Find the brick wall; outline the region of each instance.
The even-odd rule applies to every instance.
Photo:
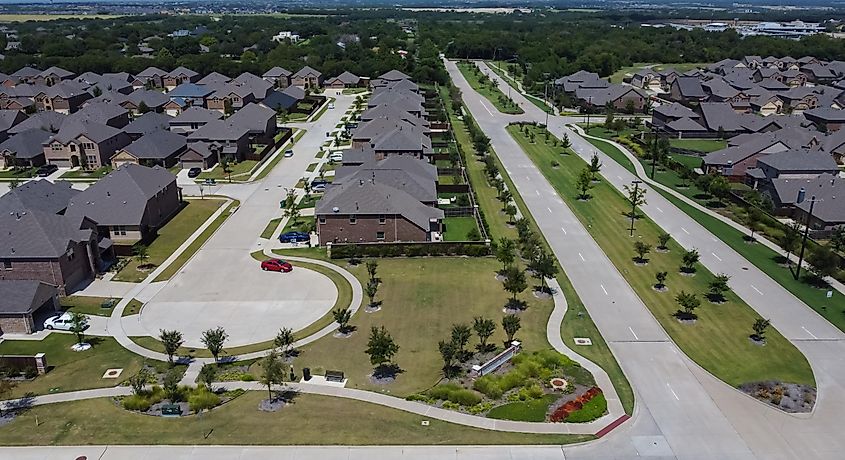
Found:
[[[379,216],[358,215],[356,223],[350,223],[349,215],[327,215],[323,224],[318,218],[317,229],[321,246],[331,241],[341,243],[415,241],[427,241],[427,231],[418,227],[401,216],[385,216],[384,223],[380,223]],[[378,232],[384,232],[384,239],[377,239]]]
[[[66,254],[58,259],[11,259],[11,270],[0,269],[0,280],[36,280],[57,286],[60,294],[65,295],[68,291],[87,279],[93,277],[90,267],[86,245],[81,243],[74,246],[74,257],[69,260]]]
[[[10,333],[21,334],[27,334],[32,333],[34,328],[32,318],[30,315],[23,315],[13,316],[4,316],[0,317],[0,334]]]

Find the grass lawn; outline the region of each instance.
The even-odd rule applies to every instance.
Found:
[[[0,179],[25,179],[33,177],[36,174],[37,168],[21,168],[16,170],[11,168],[7,169],[0,170]]]
[[[237,180],[238,176],[248,176],[257,165],[259,162],[256,160],[244,160],[237,163],[230,163],[228,167],[230,171],[229,173],[224,172],[222,165],[219,165],[210,171],[203,172],[198,176],[197,180],[211,179],[220,180],[228,180],[230,177]],[[241,181],[246,177],[240,177]]]
[[[634,396],[633,391],[622,370],[567,277],[561,271],[556,278],[568,303],[568,309],[561,326],[561,335],[567,345],[603,368],[612,381],[627,414],[632,414],[634,405]],[[496,240],[502,237],[517,239],[517,230],[507,224],[508,217],[501,211],[501,203],[498,199],[496,189],[487,183],[483,164],[475,154],[465,123],[456,117],[450,104],[445,104],[456,141],[460,144],[467,157],[466,162],[467,174],[475,192],[479,206],[482,211],[489,226],[490,238]],[[513,183],[499,160],[495,158],[498,167],[509,189],[515,191],[514,198],[518,206],[532,223],[532,227],[538,235],[542,235]],[[575,346],[574,337],[588,337],[594,342],[592,346]],[[449,100],[448,88],[440,86],[441,98]]]
[[[303,197],[297,205],[297,209],[302,209],[311,208],[315,207],[317,201],[321,198],[322,194],[315,194],[311,194]]]
[[[60,178],[65,179],[97,179],[101,178],[111,172],[112,168],[108,166],[104,166],[94,170],[90,170],[78,169],[72,171],[68,171],[61,175]]]
[[[482,83],[474,69],[477,69],[473,63],[465,62],[457,62],[458,68],[471,87],[488,100],[499,112],[507,114],[521,114],[525,112],[514,102],[508,99],[492,81],[488,80]]]
[[[141,309],[143,305],[141,302],[136,299],[132,299],[127,305],[124,309],[122,316],[129,316],[140,313]]]
[[[669,142],[672,147],[675,147],[707,153],[723,149],[727,147],[727,141],[716,139],[670,139]]]
[[[733,293],[726,294],[727,302],[721,305],[711,304],[703,295],[714,276],[700,265],[695,277],[678,275],[682,248],[673,241],[669,244],[670,252],[665,254],[651,252],[647,267],[638,267],[631,261],[634,256],[632,242],[638,240],[654,245],[662,230],[646,217],[637,222],[635,240],[624,236],[627,225],[627,200],[607,182],[598,183],[589,192],[592,198],[585,202],[576,199],[574,186],[578,173],[588,165],[577,154],[561,155],[541,141],[531,145],[517,126],[507,128],[511,134],[566,201],[610,259],[682,350],[700,365],[721,379],[734,386],[749,382],[772,380],[814,385],[814,377],[805,357],[789,342],[774,329],[769,333],[766,347],[754,346],[748,339],[753,322],[759,315]],[[702,305],[696,311],[700,319],[693,325],[681,324],[672,315],[678,308],[673,296],[682,291],[699,295]],[[653,290],[654,274],[659,271],[669,271],[669,293],[660,293]],[[559,161],[562,167],[555,169],[549,166],[552,159]]]
[[[285,233],[291,231],[298,231],[310,233],[314,229],[315,225],[315,220],[313,216],[302,216],[295,222],[290,218],[287,223],[283,229],[280,233]]]
[[[367,88],[347,88],[342,90],[342,94],[345,95],[352,95],[364,93],[368,91]]]
[[[266,391],[247,393],[224,405],[203,415],[174,418],[153,417],[125,411],[106,398],[38,406],[26,412],[0,430],[0,444],[26,446],[35,445],[150,444],[173,445],[305,445],[425,445],[434,443],[448,445],[491,444],[513,445],[520,444],[564,444],[591,440],[593,436],[527,434],[489,431],[458,425],[368,403],[325,396],[301,394],[279,412],[263,412],[257,409],[259,402],[267,397]],[[430,420],[429,426],[421,426],[421,420]],[[33,429],[37,420],[39,429]]]
[[[456,180],[455,176],[449,175],[439,175],[438,178],[438,183],[442,185],[451,185],[460,184],[463,182],[460,180]]]
[[[495,419],[534,422],[544,422],[546,414],[550,405],[560,397],[558,393],[557,395],[547,395],[539,399],[531,401],[510,403],[495,407],[488,412],[487,417]]]
[[[74,295],[60,298],[60,305],[63,310],[68,310],[89,315],[106,316],[110,316],[114,306],[120,299],[103,297],[85,296]],[[111,308],[102,308],[103,303],[111,301],[113,303]]]
[[[138,372],[144,362],[144,358],[125,349],[110,337],[90,337],[85,339],[94,346],[91,350],[84,352],[74,352],[69,348],[76,343],[76,337],[72,334],[53,332],[41,341],[23,340],[7,340],[0,343],[0,355],[32,355],[43,352],[50,369],[48,373],[31,381],[19,383],[9,397],[20,397],[28,393],[40,395],[56,392],[63,392],[94,388],[112,387],[126,380]],[[118,379],[102,379],[103,374],[109,368],[124,368],[122,373]],[[152,365],[166,366],[166,363],[148,362]]]
[[[222,205],[223,201],[216,199],[206,199],[202,200],[187,200],[185,206],[159,231],[157,236],[148,246],[148,259],[142,263],[147,264],[160,265],[182,244]],[[140,282],[144,280],[149,273],[137,270],[140,263],[134,258],[114,277],[114,281]],[[182,265],[178,265],[174,270],[174,272]]]
[[[310,163],[306,168],[306,172],[312,172],[316,169],[317,165],[317,163]]]
[[[282,220],[282,218],[275,218],[270,221],[261,234],[261,238],[268,239],[270,238]]]
[[[468,235],[470,231],[474,229],[477,230],[477,225],[474,217],[446,217],[443,221],[445,230],[444,235],[445,241],[469,241]]]

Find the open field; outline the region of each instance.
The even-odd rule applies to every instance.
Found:
[[[789,342],[775,330],[767,333],[767,347],[754,346],[748,339],[753,322],[758,316],[753,310],[733,293],[726,293],[726,303],[719,305],[711,304],[703,295],[714,275],[699,265],[696,276],[682,276],[678,273],[683,249],[672,240],[669,244],[669,253],[651,253],[647,266],[638,266],[633,263],[633,241],[641,241],[655,246],[662,230],[648,218],[638,219],[634,239],[627,237],[628,217],[624,214],[630,210],[627,200],[608,183],[600,182],[589,191],[591,198],[587,201],[577,200],[575,185],[578,173],[588,165],[575,154],[561,155],[544,143],[541,135],[536,136],[537,143],[531,144],[516,125],[508,130],[556,189],[585,226],[589,226],[591,234],[628,282],[681,349],[696,362],[719,378],[734,386],[749,382],[773,380],[811,385],[815,385],[814,376],[805,357]],[[699,318],[695,324],[683,324],[671,316],[679,309],[673,297],[682,290],[699,296],[702,305],[695,312]],[[655,272],[667,271],[669,276],[666,282],[670,292],[662,293],[653,290]],[[555,169],[550,166],[552,160],[558,161],[561,166]]]

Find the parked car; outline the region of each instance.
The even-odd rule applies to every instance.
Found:
[[[313,192],[315,192],[320,193],[325,192],[327,184],[325,183],[319,183],[315,185],[312,185],[311,190]]]
[[[328,181],[324,179],[316,178],[311,181],[312,188],[313,187],[319,185],[324,185],[324,186],[328,184]]]
[[[65,312],[60,314],[52,316],[46,319],[43,324],[43,328],[50,330],[62,330],[67,331],[71,330],[72,326],[71,313],[69,312]]]
[[[38,177],[46,177],[55,172],[59,169],[58,168],[57,166],[53,164],[45,164],[38,168],[37,173]]]
[[[288,158],[293,156],[294,154],[293,150],[291,149],[289,149],[284,152],[284,157]]]
[[[332,102],[331,101],[328,105],[328,109],[334,109],[335,107],[334,103]]]
[[[204,180],[204,185],[211,186],[216,185],[216,179],[212,178],[208,178]]]
[[[293,268],[291,264],[283,260],[279,259],[269,259],[261,262],[261,269],[265,271],[271,271],[282,272],[286,273],[292,271]]]
[[[299,231],[289,231],[279,236],[279,240],[283,243],[302,242],[310,242],[310,236],[308,233]]]
[[[201,168],[197,167],[194,167],[189,169],[188,174],[187,174],[189,178],[194,178],[198,177],[201,173]]]
[[[334,152],[329,156],[329,160],[333,162],[342,162],[343,158],[343,154],[340,152]]]

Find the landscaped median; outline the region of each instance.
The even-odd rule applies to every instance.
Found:
[[[717,278],[705,269],[694,264],[694,276],[684,276],[679,269],[683,264],[682,257],[685,251],[671,239],[665,252],[656,251],[639,261],[633,243],[642,241],[656,249],[662,230],[646,216],[637,219],[634,238],[628,237],[630,201],[604,180],[589,185],[585,200],[578,186],[579,176],[589,165],[571,151],[561,154],[562,148],[553,148],[552,141],[545,141],[545,130],[539,127],[513,125],[507,129],[559,193],[624,277],[681,349],[701,366],[734,387],[749,383],[766,381],[793,383],[815,388],[814,376],[806,359],[794,346],[775,330],[767,332],[765,347],[750,339],[757,313],[730,291],[716,304],[707,299],[711,284]],[[680,309],[676,296],[682,292],[696,295],[702,305],[694,311],[695,321],[679,320],[693,317],[677,314]],[[668,277],[665,283],[668,293],[655,288],[658,272],[666,272]]]
[[[474,63],[466,61],[462,61],[457,63],[458,68],[464,77],[473,89],[486,98],[499,112],[507,114],[520,114],[524,113],[523,109],[515,102],[507,97],[498,87],[495,82],[482,72]]]

